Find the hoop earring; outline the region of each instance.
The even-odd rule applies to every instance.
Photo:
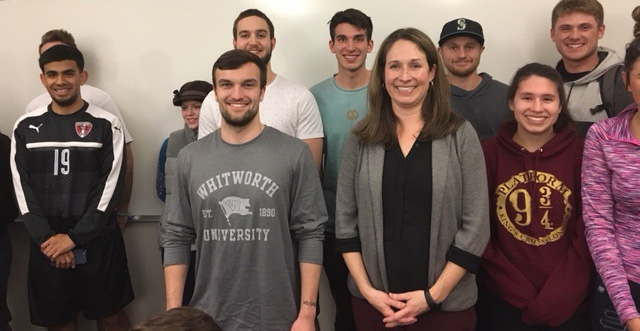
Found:
[[[430,87],[433,87],[434,85],[433,81],[432,79],[429,83]]]

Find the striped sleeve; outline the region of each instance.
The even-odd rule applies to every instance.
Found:
[[[607,138],[602,126],[602,121],[591,126],[587,134],[585,142],[582,169],[582,190],[583,218],[585,223],[587,243],[598,272],[601,277],[621,322],[624,323],[633,318],[640,317],[634,303],[621,257],[621,250],[616,239],[616,230],[614,216],[614,208],[615,202],[613,196],[611,182],[612,175],[605,157],[603,146]]]
[[[24,137],[25,125],[23,121],[27,116],[27,114],[18,120],[14,126],[11,143],[10,163],[16,199],[25,226],[32,240],[39,245],[52,235],[55,234],[44,215],[44,212],[29,180],[27,156],[27,148]]]

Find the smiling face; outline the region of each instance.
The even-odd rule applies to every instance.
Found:
[[[260,71],[257,65],[253,63],[247,63],[236,69],[224,70],[216,69],[214,73],[214,78],[215,82],[214,87],[215,97],[222,115],[224,121],[228,124],[235,127],[242,127],[246,126],[256,119],[259,107],[259,103],[263,98],[265,89],[260,87]]]
[[[446,67],[451,75],[459,77],[467,77],[476,73],[484,47],[474,38],[466,36],[456,36],[446,40],[438,50]]]
[[[520,82],[513,99],[509,101],[509,107],[514,112],[514,116],[517,123],[517,130],[519,134],[544,136],[551,138],[554,134],[553,126],[558,119],[561,109],[560,98],[557,85],[550,80],[539,76],[531,76],[520,81]]]
[[[268,23],[265,20],[257,16],[248,16],[238,21],[237,26],[237,34],[233,41],[233,45],[234,49],[239,49],[248,51],[263,59],[266,65],[270,62],[272,52],[275,47],[275,39],[270,36]]]
[[[427,61],[426,54],[421,51],[416,44],[408,40],[400,39],[393,44],[386,55],[384,74],[384,81],[386,90],[390,97],[392,105],[393,111],[419,109],[424,101],[429,87],[429,82],[433,79],[435,72],[435,66],[430,68]]]
[[[552,41],[554,42],[558,51],[561,55],[564,62],[574,66],[578,66],[584,63],[592,63],[597,64],[597,52],[598,40],[602,38],[605,30],[604,24],[598,25],[595,17],[591,15],[580,12],[574,12],[559,16],[556,21],[550,32]],[[586,68],[585,72],[593,68]]]
[[[201,102],[193,100],[186,100],[181,103],[181,114],[188,128],[192,130],[197,130],[198,128],[200,110],[201,106]]]
[[[42,83],[47,90],[55,104],[63,108],[68,107],[76,109],[81,107],[77,106],[83,101],[80,97],[80,86],[86,82],[87,74],[85,71],[80,71],[75,60],[63,60],[59,61],[50,62],[44,65],[43,72],[40,76]]]
[[[335,31],[335,39],[329,41],[329,45],[331,52],[335,54],[340,69],[354,72],[364,68],[367,54],[370,53],[373,47],[373,41],[367,39],[365,30],[354,26],[348,23],[341,23],[336,26]]]

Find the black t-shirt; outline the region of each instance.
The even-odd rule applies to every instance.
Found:
[[[562,78],[563,82],[572,82],[580,79],[590,73],[594,69],[587,71],[575,73],[569,73],[564,66],[564,62],[560,61],[556,69],[560,74]],[[607,52],[600,51],[598,54],[598,65],[604,61],[607,56]]]
[[[397,142],[385,150],[382,189],[384,240],[384,247],[386,267],[389,289],[393,293],[399,293],[418,290],[424,290],[427,286],[432,200],[432,152],[431,141],[422,142],[416,141],[405,158]]]

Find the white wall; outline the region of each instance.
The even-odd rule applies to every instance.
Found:
[[[138,215],[158,215],[162,207],[155,195],[154,186],[157,151],[163,139],[172,131],[181,127],[179,112],[171,105],[172,91],[187,81],[198,79],[211,80],[210,69],[216,58],[231,47],[233,21],[240,11],[252,7],[262,9],[275,23],[277,43],[272,61],[273,71],[310,86],[335,72],[335,61],[328,49],[328,21],[335,12],[350,7],[359,8],[371,16],[374,23],[374,50],[367,63],[372,63],[378,44],[392,31],[400,27],[414,26],[423,30],[437,41],[442,26],[446,21],[463,16],[479,21],[485,29],[486,47],[479,70],[490,72],[497,79],[507,82],[516,69],[526,63],[534,61],[553,64],[559,56],[549,38],[550,14],[556,0],[523,1],[505,0],[399,0],[388,1],[338,0],[241,0],[234,1],[174,0],[10,0],[0,2],[0,106],[0,131],[8,133],[28,102],[44,90],[39,81],[37,46],[41,35],[50,29],[63,28],[72,33],[86,58],[89,83],[110,93],[118,102],[134,140],[135,176],[131,211]],[[638,4],[628,0],[603,0],[607,29],[602,44],[623,52],[625,43],[631,39],[633,23],[629,13]]]

